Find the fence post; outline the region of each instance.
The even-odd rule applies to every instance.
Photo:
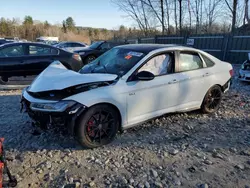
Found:
[[[138,38],[138,44],[142,43],[141,42],[141,38]]]
[[[155,35],[154,38],[154,43],[157,44],[158,43],[157,40],[157,35]]]
[[[229,38],[233,36],[229,34],[227,34],[227,36],[226,34],[224,38],[225,42],[224,44],[225,46],[224,47],[223,56],[222,60],[225,61],[228,49],[228,46]]]

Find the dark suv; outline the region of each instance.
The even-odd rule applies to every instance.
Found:
[[[84,64],[88,64],[89,63],[107,51],[114,47],[119,45],[123,45],[127,43],[120,42],[116,42],[102,41],[95,41],[97,42],[93,42],[90,46],[83,49],[74,51],[74,52],[78,53],[81,57]]]

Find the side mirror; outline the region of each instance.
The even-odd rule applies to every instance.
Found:
[[[142,71],[138,73],[137,74],[136,76],[137,80],[146,81],[153,80],[155,77],[156,76],[152,73],[148,71]]]

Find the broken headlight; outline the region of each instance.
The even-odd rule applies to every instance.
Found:
[[[68,101],[64,100],[66,101],[61,101],[53,103],[32,103],[30,104],[30,108],[35,111],[54,112],[64,112],[67,108],[71,107],[77,103],[74,101]]]

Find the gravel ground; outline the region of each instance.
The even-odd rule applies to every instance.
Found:
[[[204,188],[213,187],[250,187],[250,84],[241,83],[235,78],[231,90],[224,95],[221,107],[217,113],[210,115],[204,115],[197,111],[187,113],[171,114],[158,118],[118,135],[114,142],[104,147],[88,150],[84,150],[67,134],[53,130],[48,131],[36,136],[32,134],[32,127],[27,116],[19,113],[19,96],[22,91],[0,91],[0,137],[5,137],[6,154],[10,169],[16,176],[18,180],[18,187],[126,187],[130,188],[135,187],[141,188],[156,187],[200,187]]]

